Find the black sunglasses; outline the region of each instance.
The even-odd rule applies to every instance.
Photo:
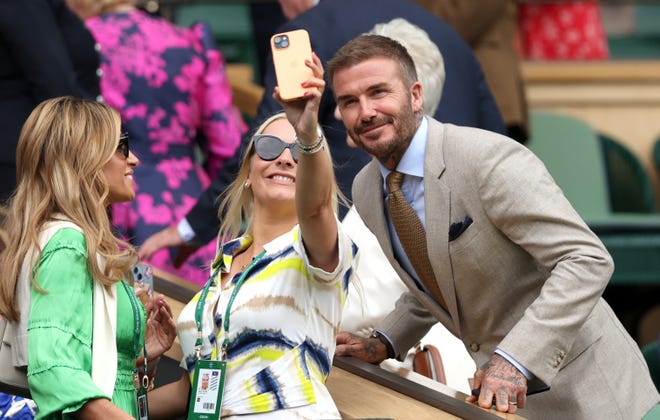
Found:
[[[126,159],[127,157],[128,159],[130,150],[129,145],[129,138],[128,133],[122,133],[120,136],[119,143],[117,148],[118,149],[116,150],[121,152]]]
[[[288,143],[276,136],[267,134],[258,134],[253,136],[253,141],[256,154],[263,160],[268,161],[272,161],[279,157],[286,149],[289,149],[295,162],[298,163],[298,151],[294,143]]]

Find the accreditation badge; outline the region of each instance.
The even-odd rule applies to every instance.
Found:
[[[225,381],[226,365],[226,361],[208,360],[198,360],[195,365],[194,374],[194,381],[191,392],[191,398],[189,404],[188,420],[218,419],[220,414]]]
[[[147,391],[145,387],[141,386],[136,389],[136,397],[138,412],[137,420],[148,420],[148,404]]]

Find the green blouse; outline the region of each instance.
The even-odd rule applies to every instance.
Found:
[[[45,246],[38,268],[38,283],[48,293],[41,293],[32,288],[31,295],[31,310],[28,325],[28,380],[32,396],[38,407],[37,419],[68,419],[90,399],[107,398],[92,381],[91,373],[92,359],[93,293],[93,279],[88,267],[88,259],[85,239],[82,233],[66,227],[57,232]],[[137,417],[132,375],[134,359],[133,311],[125,288],[118,284],[117,290],[117,345],[118,357],[117,376],[112,402],[132,416]],[[139,304],[141,321],[141,346],[144,339],[145,319],[144,308]]]

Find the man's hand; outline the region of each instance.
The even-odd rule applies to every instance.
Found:
[[[378,338],[366,338],[358,336],[348,332],[341,332],[337,335],[336,342],[337,345],[335,355],[340,356],[351,356],[366,362],[377,364],[381,362],[387,358],[387,348]]]
[[[467,402],[477,402],[480,407],[489,408],[493,405],[493,399],[495,399],[497,411],[504,412],[515,413],[517,409],[525,407],[525,402],[527,387],[527,379],[518,369],[499,354],[494,354],[486,364],[477,370],[475,374],[472,386],[473,389],[480,389],[480,396],[468,396]]]
[[[184,242],[175,226],[171,226],[158,232],[151,236],[139,247],[138,252],[140,259],[147,261],[157,252],[164,248],[175,247],[179,247],[179,251],[173,263],[175,268],[179,268],[191,254],[195,252],[199,247],[184,245]]]

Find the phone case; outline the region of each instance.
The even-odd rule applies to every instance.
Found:
[[[143,304],[151,297],[153,296],[153,271],[150,265],[140,263],[133,267],[133,275],[135,287],[139,287],[143,289],[145,293],[144,292],[140,297]]]
[[[307,90],[301,86],[302,82],[314,76],[311,69],[305,65],[305,59],[312,60],[312,51],[309,36],[306,30],[301,29],[292,31],[276,34],[271,37],[271,48],[276,76],[281,99],[287,101],[302,98]]]

